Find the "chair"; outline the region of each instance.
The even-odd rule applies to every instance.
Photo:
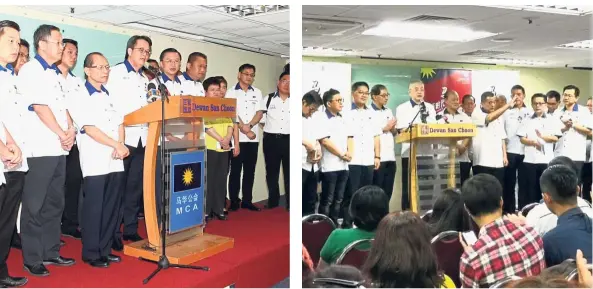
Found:
[[[353,242],[346,246],[340,255],[336,260],[336,265],[350,265],[359,269],[364,265],[370,249],[370,245],[368,249],[358,249],[365,244],[372,245],[373,239],[364,239],[358,240]]]
[[[432,216],[433,209],[432,211],[432,209],[424,213],[421,217],[422,220],[426,222],[428,222]]]
[[[461,282],[459,278],[459,268],[460,260],[464,250],[459,240],[459,232],[455,231],[446,231],[440,233],[431,240],[431,243],[437,257],[438,267],[441,270],[448,276],[449,276],[459,289],[461,286]]]
[[[526,205],[522,208],[520,212],[522,216],[526,217],[529,212],[536,206],[540,204],[538,203],[531,203],[527,205]]]
[[[516,276],[508,276],[503,279],[498,281],[489,287],[490,288],[503,288],[509,283],[512,281],[520,280],[523,278]]]
[[[310,255],[314,265],[318,264],[321,250],[326,241],[331,233],[336,227],[333,221],[327,216],[319,214],[312,214],[302,218],[302,243],[306,248]]]
[[[570,272],[566,278],[567,281],[574,281],[578,280],[578,268],[575,268],[574,270]],[[587,268],[588,270],[593,272],[593,264],[587,264]]]

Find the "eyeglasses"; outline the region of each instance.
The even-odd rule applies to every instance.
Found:
[[[367,91],[368,92],[360,91],[356,91],[356,93],[361,94],[367,96],[368,96],[371,94]]]
[[[49,43],[59,44],[57,45],[63,48],[65,47],[65,43],[61,41],[58,42],[46,40],[41,40]]]
[[[255,73],[251,74],[241,72],[243,73],[240,73],[246,76],[249,76],[253,78],[255,78],[256,74]]]
[[[290,84],[290,80],[281,80],[280,83],[285,84]]]
[[[151,50],[146,50],[143,48],[133,48],[133,50],[137,50],[142,54],[152,55],[151,54]]]
[[[390,94],[389,93],[385,94],[380,94],[378,95],[384,98],[386,98],[390,97]]]
[[[102,71],[103,70],[108,71],[110,70],[110,66],[108,65],[104,65],[106,66],[93,66],[89,67],[92,68],[97,69]]]
[[[21,53],[19,53],[19,57],[24,59],[28,60],[30,59],[29,54]]]
[[[181,62],[178,60],[167,60],[163,62],[166,62],[164,63],[171,64],[178,64]]]
[[[345,101],[342,99],[335,99],[331,101],[334,101],[338,103],[342,103]]]
[[[536,102],[532,104],[535,106],[542,106],[547,104],[544,102]]]

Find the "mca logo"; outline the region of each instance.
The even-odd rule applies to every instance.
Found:
[[[192,109],[192,104],[191,99],[183,99],[182,108],[182,113],[191,113]]]
[[[421,128],[421,135],[428,135],[429,133],[429,127],[425,125],[422,125]]]

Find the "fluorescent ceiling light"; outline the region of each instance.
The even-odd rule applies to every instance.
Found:
[[[496,35],[499,33],[494,33],[483,31],[475,31],[466,27],[436,24],[431,24],[407,22],[399,22],[385,21],[380,24],[363,32],[362,35],[368,35],[414,39],[443,41],[460,42],[466,42]]]
[[[586,41],[581,41],[565,44],[556,46],[555,48],[570,49],[590,50],[593,49],[593,40],[584,40]]]
[[[347,56],[354,55],[358,52],[357,51],[351,50],[345,50],[329,48],[315,47],[306,47],[304,48],[303,49],[303,55],[310,56]]]
[[[537,66],[546,65],[549,63],[546,61],[524,60],[519,59],[499,58],[485,58],[481,59],[476,59],[475,62],[492,63],[496,64],[511,65],[518,65]]]
[[[482,6],[498,8],[537,12],[546,13],[566,15],[581,16],[591,14],[593,10],[593,6],[588,6],[580,5],[582,6],[550,5],[494,5],[480,5]]]
[[[147,24],[146,24],[136,22],[124,24],[126,26],[140,29],[152,31],[167,35],[174,36],[181,38],[200,41],[205,40],[204,36],[194,34],[180,31],[173,30]]]

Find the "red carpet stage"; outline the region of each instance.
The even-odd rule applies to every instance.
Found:
[[[60,250],[64,257],[76,258],[77,264],[72,267],[64,267],[48,266],[50,277],[34,277],[23,271],[21,250],[12,249],[8,261],[10,276],[26,276],[30,279],[26,287],[189,287],[224,287],[233,284],[237,287],[271,287],[289,276],[289,213],[283,208],[253,212],[245,210],[230,213],[228,221],[210,221],[205,232],[235,238],[235,248],[200,261],[195,265],[210,266],[210,272],[173,268],[162,271],[145,286],[142,282],[157,266],[116,252],[122,258],[122,262],[113,264],[108,268],[94,268],[81,261],[81,241],[66,237],[61,237],[67,244]],[[140,234],[145,237],[144,225],[142,221],[139,227],[143,228]]]

